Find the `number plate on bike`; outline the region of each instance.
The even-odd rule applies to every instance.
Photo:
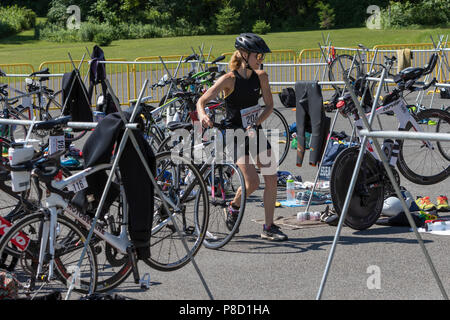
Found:
[[[254,124],[258,118],[261,107],[260,105],[256,105],[251,107],[244,109],[240,111],[242,120],[242,124],[244,128],[246,128]]]
[[[68,191],[78,192],[88,187],[88,185],[87,181],[85,177],[84,177],[80,179],[71,184],[70,184],[66,187],[70,190]]]
[[[61,151],[65,149],[65,137],[63,136],[50,136],[49,139],[49,155],[51,155],[59,151]]]

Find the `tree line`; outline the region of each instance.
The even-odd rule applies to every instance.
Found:
[[[210,34],[233,34],[252,31],[256,33],[299,31],[306,30],[363,27],[370,15],[367,11],[368,5],[376,5],[381,9],[382,27],[387,28],[407,27],[411,25],[448,26],[450,21],[450,0],[398,1],[376,0],[205,0],[1,0],[1,7],[13,5],[26,8],[35,12],[38,17],[47,17],[46,22],[36,26],[36,38],[56,41],[91,41],[96,36],[108,41],[127,38],[140,38]],[[82,29],[74,31],[66,29],[66,23],[70,14],[66,10],[69,5],[77,5],[81,10]]]

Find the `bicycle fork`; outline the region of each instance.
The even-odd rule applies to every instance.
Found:
[[[37,278],[42,274],[43,270],[43,266],[46,261],[48,261],[48,280],[53,279],[54,263],[55,244],[57,233],[56,235],[57,223],[57,211],[55,207],[51,207],[51,208],[44,210],[44,222],[42,228],[41,245],[40,243],[39,261],[36,274]]]

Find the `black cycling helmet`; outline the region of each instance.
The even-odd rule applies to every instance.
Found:
[[[270,53],[271,51],[263,39],[257,35],[253,33],[241,33],[236,39],[235,44],[235,48],[238,49],[242,49],[248,52],[263,53]]]

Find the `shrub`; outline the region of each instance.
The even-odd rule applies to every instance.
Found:
[[[93,37],[93,41],[99,45],[102,46],[106,46],[110,45],[113,40],[117,40],[118,38],[115,33],[115,31],[114,27],[108,24],[104,23],[105,24],[100,24],[99,27]]]
[[[391,1],[389,7],[381,10],[381,22],[383,28],[401,28],[414,26],[418,27],[422,26],[433,27],[439,26],[446,27],[450,26],[450,2],[447,0],[427,0],[417,3],[412,3],[408,1],[404,2],[395,2]]]
[[[95,35],[93,41],[100,46],[109,46],[113,40],[113,35],[108,33],[99,33]]]
[[[30,29],[34,27],[36,23],[36,14],[32,10],[17,6],[17,5],[6,7],[0,7],[0,37],[10,36],[10,35],[21,32],[21,31]]]
[[[331,8],[330,4],[325,4],[321,1],[317,3],[316,7],[319,11],[318,10],[319,21],[319,25],[321,29],[328,29],[333,27],[335,23],[335,17],[334,10],[335,9]]]
[[[78,30],[69,30],[64,27],[61,27],[57,25],[45,24],[39,31],[39,39],[44,40],[55,42],[76,42],[80,40]]]
[[[215,16],[217,20],[217,31],[222,34],[229,34],[236,33],[240,25],[240,13],[234,8],[228,5],[219,11]]]
[[[68,5],[67,1],[63,0],[52,0],[50,4],[50,8],[47,14],[47,21],[49,24],[56,25],[60,27],[64,27],[66,25],[66,21],[68,17],[68,15],[66,11]]]
[[[265,34],[269,32],[270,32],[271,26],[263,20],[257,20],[254,25],[252,29],[253,33],[260,34]]]

